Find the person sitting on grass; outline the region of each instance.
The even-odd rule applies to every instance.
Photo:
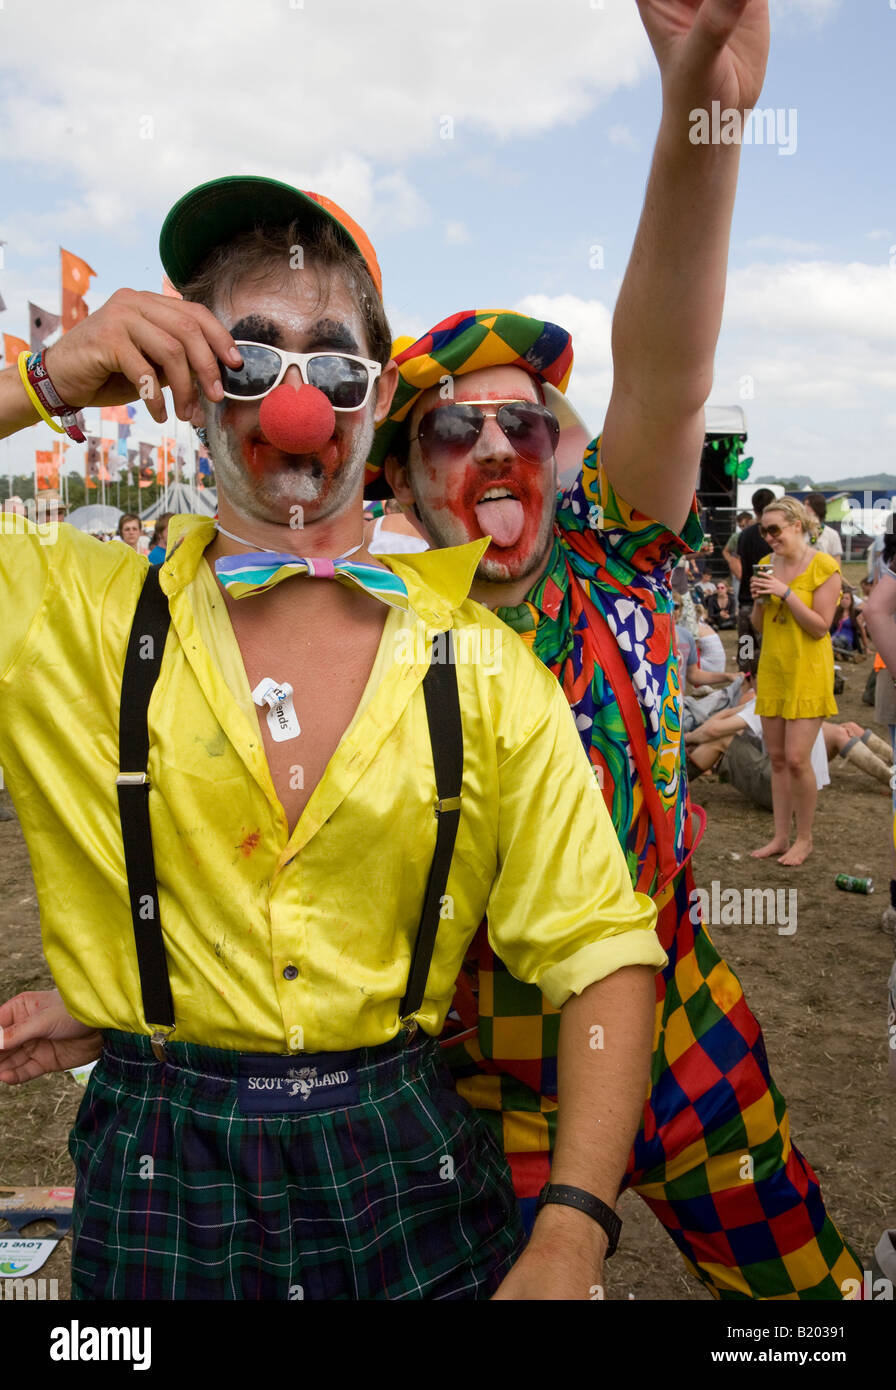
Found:
[[[833,648],[836,656],[852,661],[859,661],[867,655],[867,631],[863,616],[856,605],[854,592],[850,586],[844,582],[839,604],[836,608],[830,630]]]

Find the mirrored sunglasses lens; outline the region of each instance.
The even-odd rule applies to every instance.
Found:
[[[437,450],[441,452],[460,455],[473,447],[480,434],[484,419],[482,412],[475,407],[460,404],[444,406],[436,409],[423,416],[418,431],[418,440],[425,451]]]
[[[555,453],[559,435],[559,424],[555,416],[544,407],[526,403],[502,405],[497,414],[498,423],[516,451],[529,462],[547,462]]]
[[[369,372],[364,364],[345,357],[328,355],[313,358],[308,364],[307,374],[309,384],[321,390],[336,409],[356,409],[362,405],[368,390]]]
[[[225,391],[235,396],[250,397],[262,395],[271,388],[280,369],[281,359],[276,350],[259,344],[239,343],[238,347],[243,359],[242,369],[235,370],[219,362],[222,385]]]

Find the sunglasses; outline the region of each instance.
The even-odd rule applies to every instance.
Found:
[[[767,537],[773,539],[778,537],[782,534],[783,528],[776,524],[771,524],[767,527],[759,525],[760,534],[763,538]]]
[[[355,411],[367,404],[374,383],[382,371],[380,364],[361,357],[337,352],[291,353],[267,345],[238,341],[236,345],[243,359],[243,366],[237,370],[219,361],[220,376],[225,396],[233,400],[248,401],[261,399],[281,383],[290,365],[298,366],[303,382],[320,390],[327,398],[335,410]]]
[[[560,432],[559,420],[547,408],[533,402],[514,400],[501,402],[473,402],[455,403],[435,408],[421,418],[416,436],[411,437],[410,442],[418,441],[424,453],[432,458],[458,459],[473,449],[481,433],[486,417],[493,417],[517,454],[527,462],[546,463],[554,456]]]

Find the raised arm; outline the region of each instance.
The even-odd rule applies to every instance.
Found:
[[[217,359],[228,357],[236,364],[242,361],[231,336],[206,307],[158,294],[124,289],[116,292],[106,303],[44,352],[44,365],[61,399],[75,410],[91,405],[118,404],[143,399],[153,418],[161,424],[168,417],[161,386],[171,386],[177,416],[190,420],[196,404],[196,378],[210,401],[222,399]],[[40,417],[26,391],[16,366],[0,371],[0,439],[36,423]]]
[[[602,457],[608,477],[626,502],[678,532],[683,524],[693,497],[705,431],[704,406],[712,386],[714,356],[723,310],[729,241],[739,163],[740,144],[692,143],[698,110],[710,117],[713,102],[742,113],[755,105],[763,84],[769,44],[768,0],[639,0],[639,10],[660,68],[663,99],[662,117],[640,223],[614,315],[612,342],[614,381],[604,427]]]

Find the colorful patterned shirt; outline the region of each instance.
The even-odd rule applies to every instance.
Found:
[[[589,648],[588,629],[596,626],[583,610],[572,578],[578,579],[597,612],[603,616],[627,672],[644,722],[653,785],[673,836],[676,863],[686,857],[687,787],[682,771],[681,692],[673,642],[673,616],[668,574],[682,553],[698,549],[704,538],[695,503],[679,536],[638,512],[617,496],[601,466],[599,437],[587,449],[580,474],[559,497],[553,547],[546,571],[520,607],[498,610],[498,615],[525,638],[562,685],[604,794],[636,887],[646,893],[655,892],[661,878],[656,827],[647,810],[622,711],[606,671]]]

